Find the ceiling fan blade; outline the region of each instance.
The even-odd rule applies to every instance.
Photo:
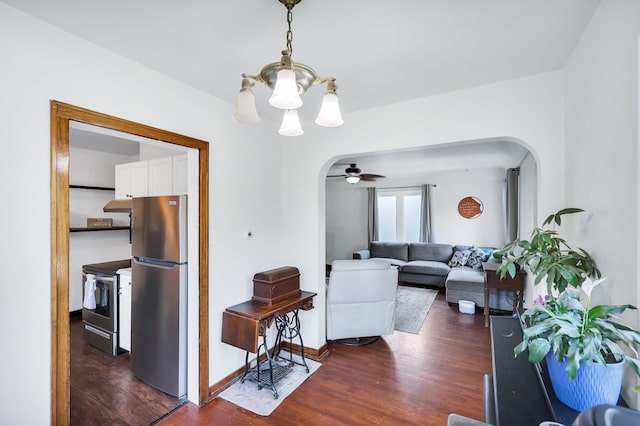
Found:
[[[369,182],[376,181],[376,179],[372,177],[364,177],[360,176],[360,181],[365,181]]]
[[[385,178],[385,176],[376,174],[370,174],[367,173],[359,175],[361,176],[359,177],[364,180],[380,178]]]
[[[345,177],[348,175],[344,175],[345,174],[341,175],[328,175],[327,178],[334,178],[341,177]]]

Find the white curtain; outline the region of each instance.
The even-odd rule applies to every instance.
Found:
[[[378,240],[378,229],[377,222],[378,218],[377,195],[377,191],[375,187],[367,187],[368,195],[368,245],[370,248],[370,242]]]
[[[431,185],[426,184],[421,186],[421,201],[420,224],[420,242],[434,242],[434,237],[432,229],[431,218]]]

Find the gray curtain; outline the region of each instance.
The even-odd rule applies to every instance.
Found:
[[[518,238],[519,196],[519,168],[509,168],[506,172],[506,176],[504,190],[505,225],[505,243],[507,244]]]
[[[434,238],[432,230],[431,221],[431,185],[426,184],[421,186],[421,196],[420,229],[420,242],[434,242]]]
[[[378,229],[377,222],[378,218],[377,195],[377,191],[375,187],[367,187],[368,197],[368,246],[370,247],[371,241],[378,241]]]

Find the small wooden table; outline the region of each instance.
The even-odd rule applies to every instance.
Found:
[[[260,390],[265,383],[273,389],[274,399],[279,397],[275,386],[280,372],[274,365],[274,360],[279,354],[283,338],[288,338],[290,347],[289,366],[295,363],[291,357],[291,347],[293,338],[298,338],[301,350],[302,365],[309,371],[304,356],[304,346],[300,330],[300,323],[298,315],[298,309],[307,310],[313,309],[313,298],[317,293],[302,291],[299,295],[270,304],[262,303],[251,300],[227,308],[223,314],[222,335],[223,342],[245,350],[245,370],[241,380],[244,381],[247,377],[253,380],[252,376],[248,376],[251,371],[255,372],[255,380]],[[277,331],[276,341],[271,353],[268,349],[266,335],[267,330],[275,320]],[[257,365],[253,369],[249,368],[249,352],[257,354]],[[262,370],[268,373],[268,378],[260,377],[260,365],[267,363],[267,368]],[[266,361],[260,362],[260,349],[263,349],[266,357]],[[262,336],[262,343],[258,340]]]
[[[491,288],[509,290],[513,291],[513,302],[512,313],[515,314],[517,307],[523,305],[523,297],[526,275],[528,274],[522,270],[518,270],[514,278],[507,274],[502,280],[496,272],[501,263],[493,262],[484,262],[483,267],[485,273],[484,282],[484,307],[485,327],[489,327],[489,298]]]

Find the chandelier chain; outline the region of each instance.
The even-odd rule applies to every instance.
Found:
[[[291,28],[292,18],[292,8],[288,8],[287,16],[288,30],[286,36],[286,46],[288,53],[289,51],[289,56],[292,56],[292,41],[293,37]]]

